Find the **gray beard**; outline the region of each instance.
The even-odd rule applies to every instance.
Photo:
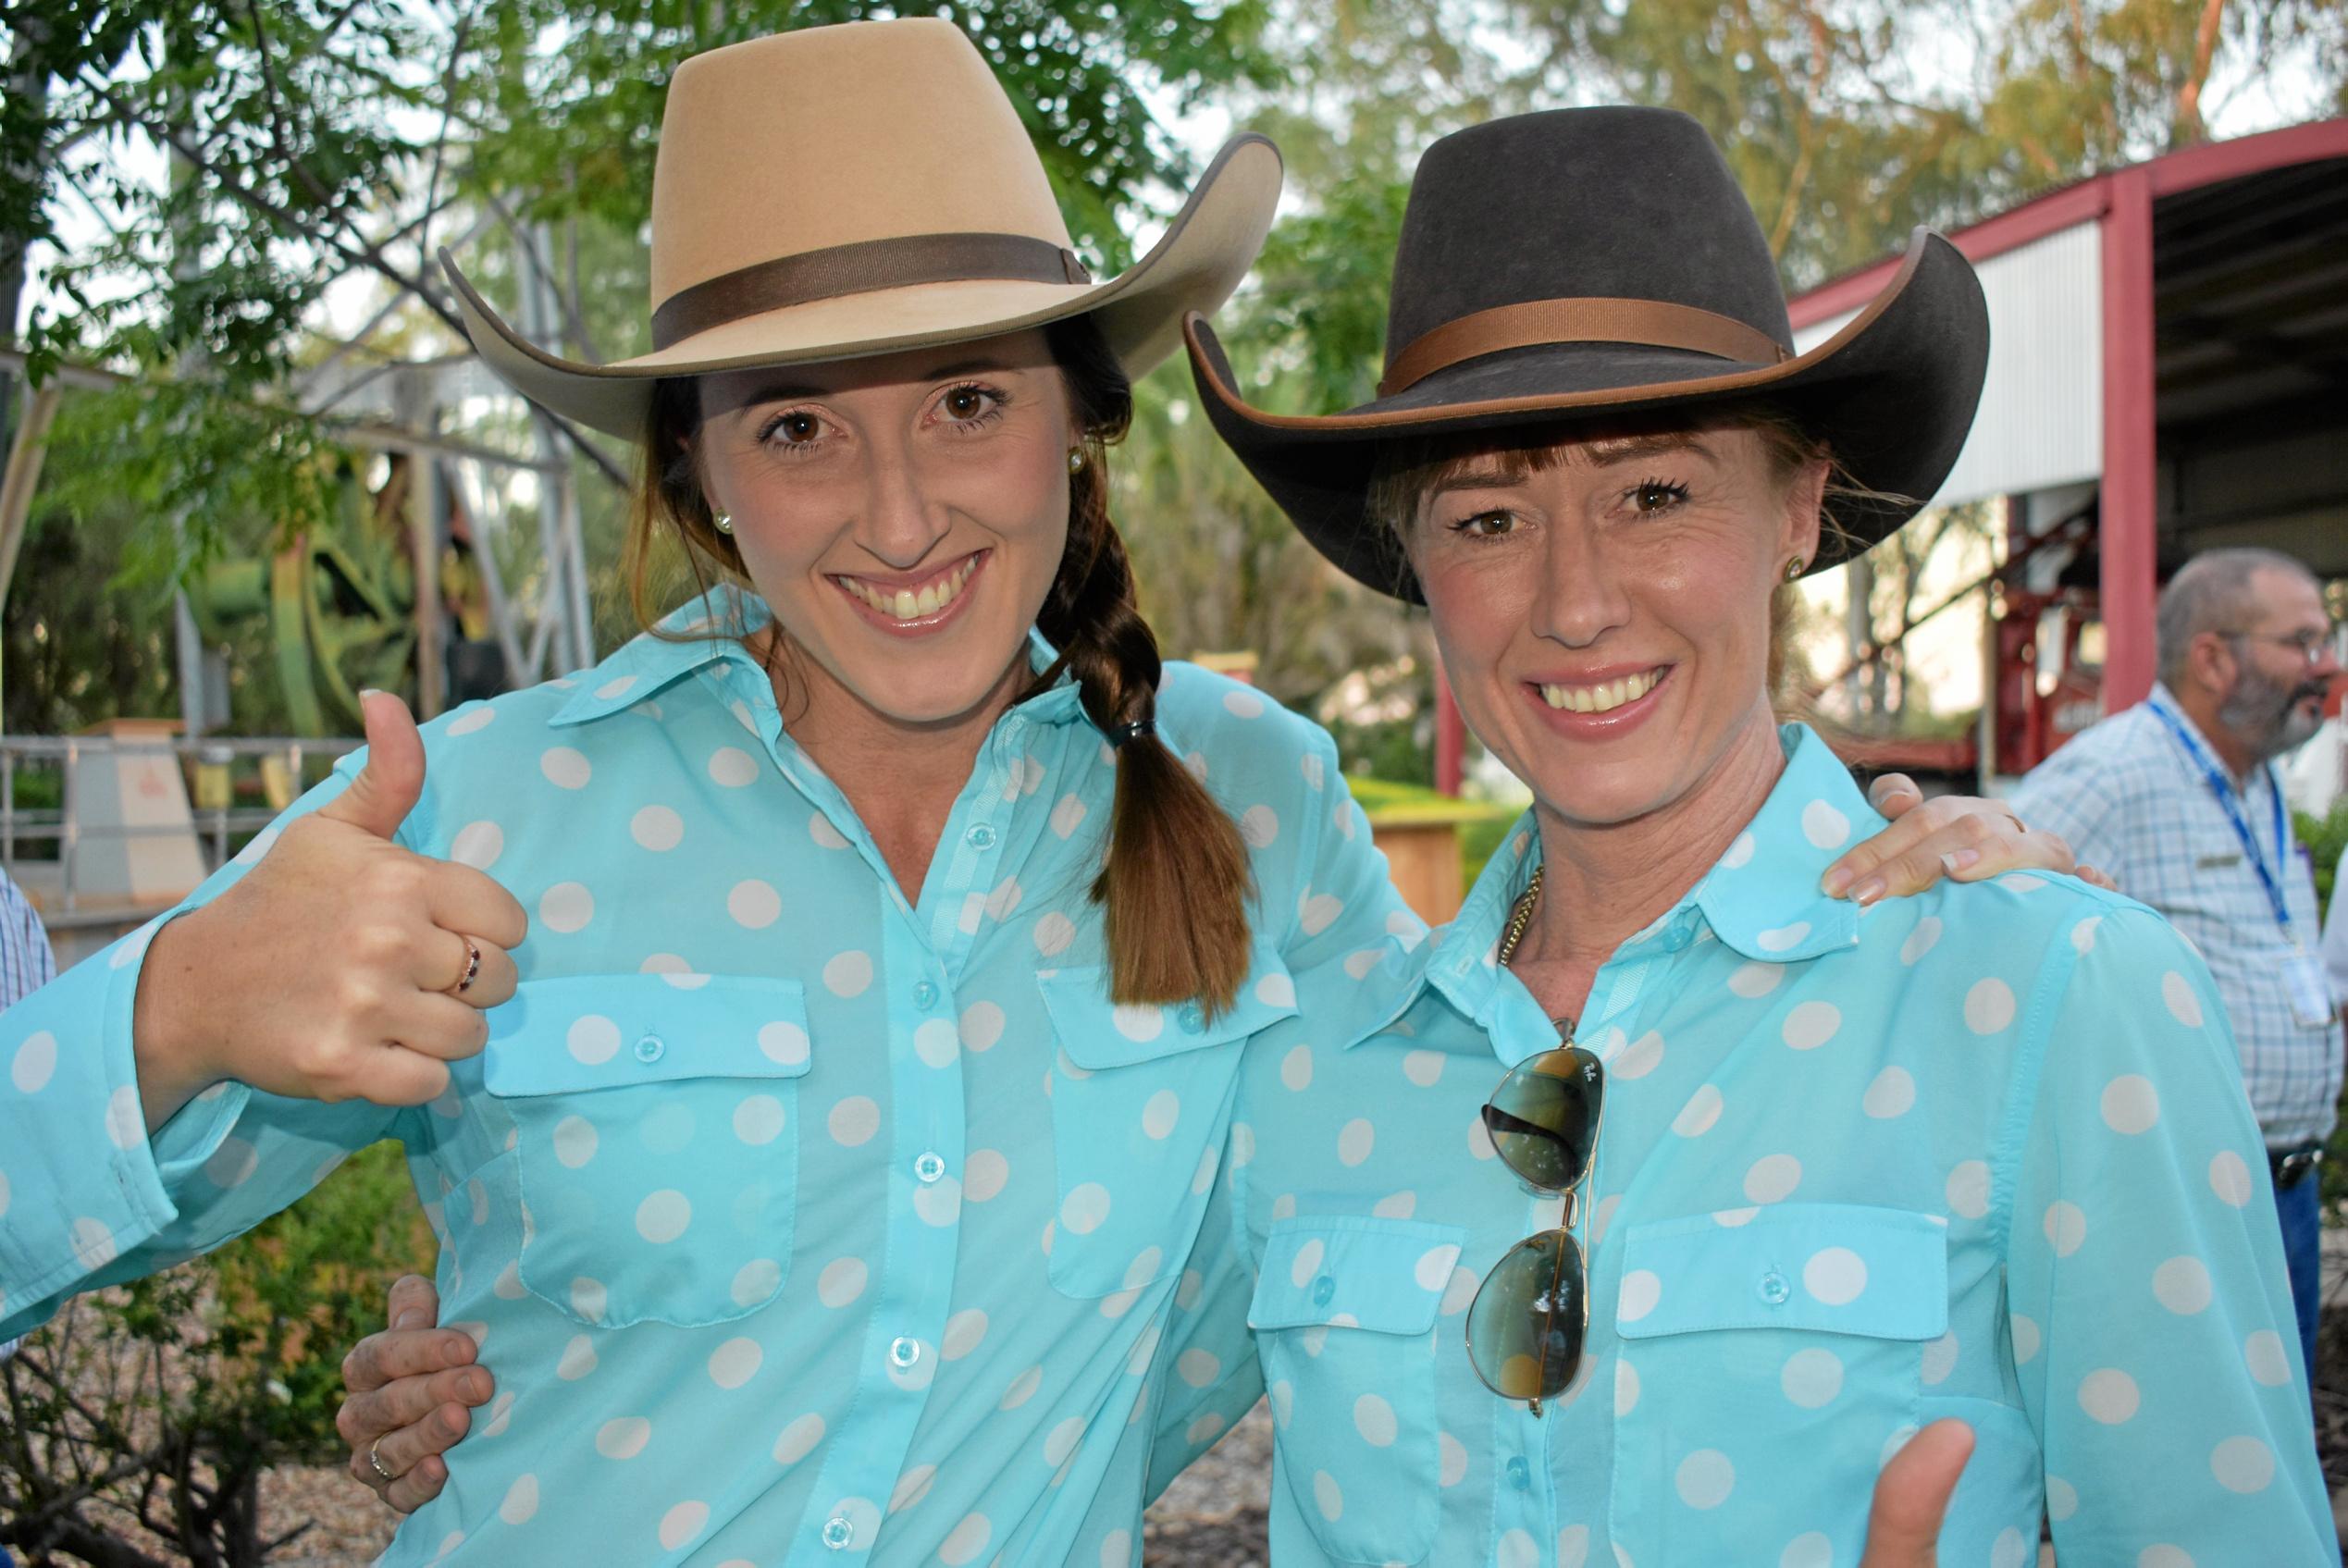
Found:
[[[2312,693],[2308,684],[2274,682],[2260,672],[2245,665],[2231,694],[2219,705],[2218,722],[2249,751],[2254,767],[2301,746],[2313,735],[2321,720],[2300,714],[2295,704]]]

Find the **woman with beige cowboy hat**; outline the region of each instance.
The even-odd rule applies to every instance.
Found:
[[[1015,114],[968,41],[945,23],[904,20],[788,33],[688,61],[671,86],[653,210],[653,352],[616,366],[571,365],[525,343],[457,277],[471,335],[492,369],[543,405],[645,446],[635,552],[679,542],[711,587],[590,671],[414,727],[395,699],[369,699],[369,747],[181,907],[9,1012],[0,1105],[0,1333],[35,1324],[68,1295],[219,1243],[295,1199],[352,1148],[399,1138],[440,1241],[441,1335],[495,1367],[451,1366],[377,1403],[405,1428],[359,1444],[358,1467],[414,1512],[388,1561],[1052,1562],[1129,1559],[1163,1392],[1218,1374],[1213,1352],[1167,1335],[1225,1149],[1230,1092],[1248,1041],[1301,1014],[1331,1027],[1363,1005],[1362,956],[1422,930],[1398,907],[1325,735],[1243,687],[1159,659],[1108,515],[1105,450],[1126,420],[1130,380],[1236,285],[1271,219],[1279,164],[1260,138],[1226,147],[1156,247],[1116,279],[1087,279]],[[423,1456],[451,1415],[472,1429],[456,1464]]]
[[[2066,875],[2011,875],[1860,907],[1823,893],[1829,860],[1881,821],[1816,733],[1773,714],[1768,670],[1775,604],[1798,579],[1889,536],[1941,486],[1971,426],[1987,361],[1989,319],[1971,266],[1940,237],[1920,229],[1885,290],[1830,340],[1796,353],[1771,254],[1724,161],[1694,120],[1657,109],[1592,107],[1496,121],[1438,142],[1419,167],[1402,231],[1380,395],[1345,414],[1284,417],[1250,407],[1205,320],[1191,319],[1192,361],[1214,426],[1316,546],[1366,585],[1424,604],[1469,726],[1534,792],[1534,805],[1451,924],[1386,971],[1387,1014],[1351,1035],[1275,1028],[1248,1055],[1233,1117],[1252,1136],[1205,1224],[1193,1318],[1180,1331],[1210,1342],[1244,1322],[1259,1345],[1218,1389],[1178,1388],[1160,1419],[1169,1468],[1268,1383],[1278,1430],[1270,1541],[1280,1568],[1392,1559],[1435,1565],[1872,1563],[2033,1564],[2045,1519],[2065,1567],[2313,1564],[2339,1559],[2261,1148],[2220,1003],[2200,957],[2151,910]],[[1924,1504],[1964,1466],[1944,1521]]]

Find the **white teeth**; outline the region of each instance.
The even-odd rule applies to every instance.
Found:
[[[884,592],[853,576],[838,576],[834,579],[872,610],[903,622],[933,616],[954,601],[978,564],[974,555],[949,572],[921,586],[918,590],[903,588]]]
[[[1662,673],[1660,669],[1588,686],[1576,686],[1545,684],[1539,687],[1544,700],[1551,708],[1579,712],[1604,712],[1642,698],[1659,683]]]

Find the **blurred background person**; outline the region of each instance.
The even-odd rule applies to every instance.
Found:
[[[2317,582],[2300,561],[2265,549],[2223,549],[2193,557],[2166,587],[2157,605],[2158,681],[2145,701],[2088,728],[2026,777],[2013,799],[2025,820],[2068,837],[2080,858],[2110,871],[2123,891],[2161,911],[2206,957],[2233,1025],[2247,1094],[2266,1139],[2304,1351],[2313,1367],[2320,1279],[2319,1163],[2342,1084],[2342,1036],[2337,1004],[2319,955],[2317,898],[2306,855],[2296,848],[2274,760],[2314,735],[2330,683],[2342,673]]]

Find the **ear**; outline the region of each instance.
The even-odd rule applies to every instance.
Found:
[[[2231,641],[2219,633],[2205,631],[2194,636],[2189,649],[2186,670],[2193,681],[2213,695],[2228,693],[2240,671]]]
[[[1809,562],[1817,560],[1822,535],[1823,498],[1831,469],[1831,460],[1823,456],[1805,463],[1787,484],[1786,513],[1778,555],[1779,562],[1797,556]]]

